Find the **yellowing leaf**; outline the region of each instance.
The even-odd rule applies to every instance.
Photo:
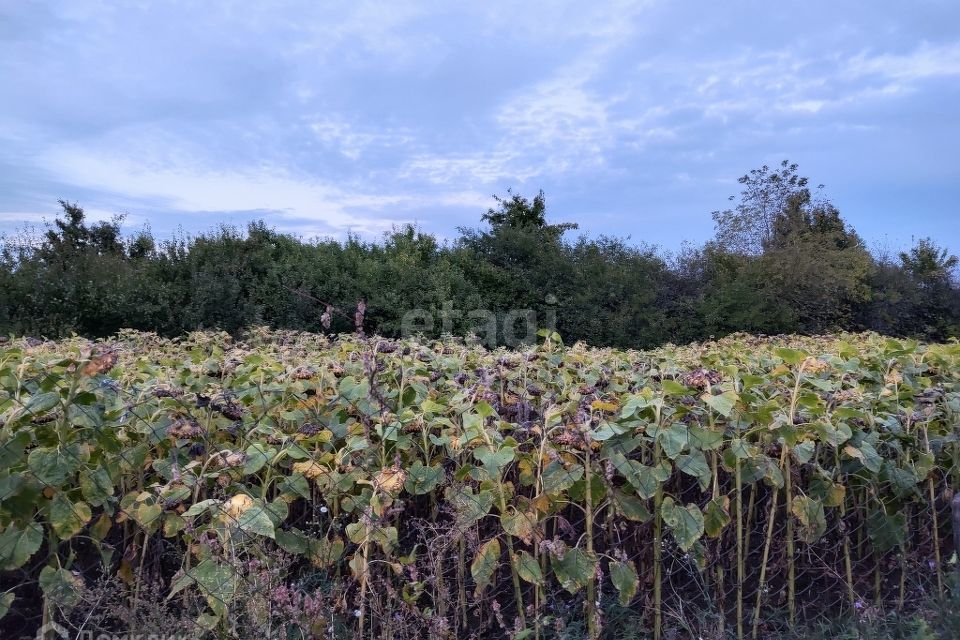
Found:
[[[591,408],[595,410],[606,412],[614,412],[619,409],[619,405],[615,402],[606,401],[598,400],[594,400],[591,404]]]
[[[476,592],[478,596],[489,585],[498,563],[501,552],[500,544],[497,538],[493,538],[484,544],[479,548],[471,565],[471,574],[476,585]]]

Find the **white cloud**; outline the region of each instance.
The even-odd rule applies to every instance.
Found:
[[[392,147],[401,147],[414,142],[415,138],[411,132],[395,131],[391,129],[361,128],[337,116],[330,116],[310,122],[309,127],[321,142],[336,147],[342,155],[351,160],[357,160],[370,149],[380,149]]]
[[[862,53],[851,59],[845,70],[848,75],[855,76],[878,75],[897,80],[911,81],[940,76],[960,75],[960,43],[934,45],[924,42],[913,51],[906,54],[879,54],[871,55]]]
[[[466,181],[471,184],[491,184],[506,178],[514,179],[522,182],[538,174],[540,170],[530,167],[522,167],[523,159],[517,151],[493,150],[493,151],[462,154],[419,154],[411,158],[405,165],[399,175],[405,179],[424,179],[434,184],[447,185]]]
[[[352,230],[363,233],[379,233],[403,221],[388,215],[373,217],[369,213],[409,202],[409,196],[345,193],[333,186],[312,178],[295,176],[280,168],[265,167],[257,170],[217,171],[194,165],[180,164],[163,168],[149,168],[128,157],[108,154],[94,154],[73,148],[59,148],[44,155],[42,162],[59,180],[89,189],[97,189],[127,198],[160,200],[168,207],[185,213],[228,211],[272,211],[283,217],[321,222],[333,231]]]
[[[485,151],[462,153],[419,154],[407,162],[403,170],[403,176],[419,176],[434,183],[445,184],[466,179],[474,183],[491,184],[506,179],[523,182],[542,175],[561,175],[567,172],[604,165],[606,152],[621,142],[636,148],[646,141],[670,136],[674,133],[663,126],[649,125],[646,117],[624,118],[613,114],[613,109],[624,101],[624,96],[591,87],[607,69],[615,51],[635,35],[634,19],[651,3],[626,0],[605,6],[589,15],[565,21],[569,36],[571,31],[598,41],[571,53],[569,62],[560,65],[549,78],[514,90],[492,114],[495,135]],[[661,114],[649,108],[643,116]]]

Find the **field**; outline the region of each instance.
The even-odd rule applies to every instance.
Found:
[[[637,352],[563,345],[556,333],[525,349],[493,352],[461,341],[391,340],[257,330],[240,339],[200,332],[175,341],[129,331],[107,341],[15,339],[0,345],[0,621],[4,638],[31,637],[42,624],[56,622],[70,631],[156,633],[232,638],[689,638],[862,637],[893,621],[917,638],[950,637],[943,614],[956,570],[950,504],[960,476],[960,345],[897,341],[873,334],[771,338],[737,335],[715,342]]]

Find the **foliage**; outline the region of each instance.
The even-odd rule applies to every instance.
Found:
[[[928,238],[900,256],[871,255],[828,199],[811,192],[796,165],[785,162],[777,167],[762,167],[739,179],[744,188],[732,209],[715,213],[716,240],[670,257],[658,248],[617,238],[574,238],[568,233],[576,225],[551,223],[542,191],[531,200],[509,190],[482,218],[487,227],[461,230],[448,244],[411,226],[398,227],[376,242],[300,238],[276,232],[260,221],[242,230],[223,226],[198,236],[156,241],[147,230],[124,239],[118,219],[90,224],[78,205],[62,202],[62,214],[43,233],[31,232],[4,238],[0,252],[0,334],[104,337],[128,327],[174,337],[199,328],[224,330],[236,335],[251,325],[332,333],[354,329],[350,311],[360,299],[366,303],[365,331],[396,338],[403,333],[405,313],[419,308],[434,320],[416,328],[428,336],[479,334],[499,344],[533,311],[538,328],[549,325],[571,342],[586,341],[593,345],[640,348],[705,339],[740,331],[770,334],[863,330],[941,341],[960,334],[960,289],[954,276],[958,260]],[[322,319],[327,305],[345,312],[332,315],[331,327]]]
[[[762,339],[739,335],[715,342],[643,352],[564,347],[553,340],[515,351],[490,351],[458,342],[324,336],[257,329],[238,341],[223,333],[194,333],[175,341],[129,330],[105,342],[14,340],[0,348],[0,557],[7,616],[30,603],[29,589],[41,589],[46,620],[63,619],[88,600],[95,574],[132,584],[135,604],[145,566],[166,586],[166,598],[182,599],[198,627],[232,638],[241,626],[256,634],[279,622],[281,605],[250,585],[295,585],[311,578],[337,582],[335,602],[320,596],[309,620],[282,624],[339,629],[337,637],[387,636],[387,626],[406,619],[440,637],[464,637],[468,632],[515,637],[553,637],[566,622],[554,609],[569,602],[590,637],[600,637],[608,607],[628,607],[657,635],[674,623],[660,614],[682,605],[712,612],[711,625],[732,619],[751,627],[743,603],[771,637],[820,614],[829,592],[831,609],[905,605],[911,592],[880,580],[880,567],[897,566],[902,585],[921,571],[942,587],[950,545],[936,505],[957,481],[960,345],[899,341],[872,334]],[[250,577],[286,553],[294,562],[266,578]],[[779,626],[766,615],[789,604],[789,619]],[[720,576],[753,590],[735,593],[723,588]],[[745,552],[742,529],[762,531]],[[810,568],[798,593],[793,567]]]

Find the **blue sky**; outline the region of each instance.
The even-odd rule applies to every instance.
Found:
[[[304,236],[344,236],[351,231],[373,239],[393,225],[410,221],[445,238],[455,237],[457,225],[476,226],[493,193],[545,191],[551,219],[577,222],[587,234],[618,235],[675,249],[685,241],[700,243],[712,235],[711,211],[725,206],[740,174],[788,157],[827,194],[870,245],[901,249],[915,237],[930,236],[960,252],[960,5],[954,1],[643,2],[365,2],[121,2],[0,0],[0,233],[53,217],[58,197],[80,202],[94,219],[126,212],[128,231],[148,224],[158,236],[262,218],[277,228]]]

